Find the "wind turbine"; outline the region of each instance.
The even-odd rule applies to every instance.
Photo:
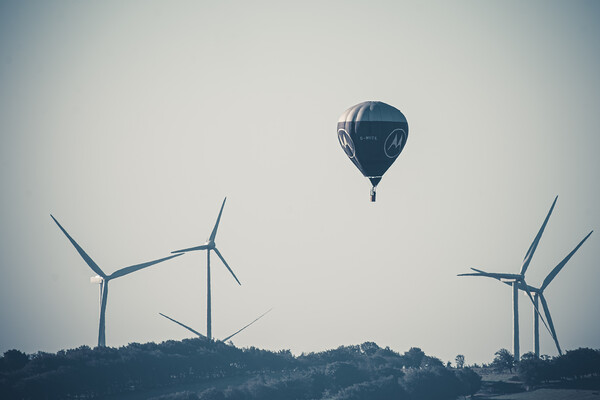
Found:
[[[66,231],[56,219],[51,215],[54,221],[69,240],[90,268],[98,275],[89,279],[91,283],[98,283],[100,286],[100,309],[99,324],[98,347],[105,347],[105,318],[108,290],[108,284],[110,280],[124,276],[139,270],[181,255],[181,254],[174,255],[148,262],[129,266],[118,270],[109,275],[104,272]]]
[[[548,274],[539,288],[528,286],[527,289],[534,294],[534,328],[533,332],[534,338],[534,352],[536,357],[539,357],[539,316],[537,311],[540,300],[541,301],[545,316],[549,327],[550,333],[555,343],[559,355],[562,355],[562,351],[560,347],[556,332],[547,302],[543,294],[544,291],[566,264],[593,232],[592,230],[588,235],[587,234],[572,251]],[[526,291],[522,284],[518,284],[519,290]],[[507,281],[503,283],[510,285]]]
[[[524,258],[522,266],[519,274],[499,273],[490,273],[480,270],[472,268],[476,273],[459,274],[458,276],[481,276],[493,278],[512,285],[513,291],[513,352],[515,361],[519,361],[520,355],[519,332],[518,305],[518,294],[519,286],[525,291],[534,306],[535,313],[540,314],[530,290],[530,286],[525,282],[525,274],[531,261],[552,212],[555,206],[558,197],[557,195],[540,229],[529,248]],[[548,327],[542,316],[542,322]]]
[[[207,336],[210,341],[212,339],[211,304],[210,256],[210,252],[214,251],[232,275],[239,285],[242,285],[217,248],[216,249],[215,239],[218,227],[226,200],[226,197],[225,197],[217,219],[215,225],[209,238],[203,245],[193,247],[174,251],[171,253],[182,253],[200,250],[207,250]]]
[[[210,340],[209,338],[190,327],[164,314],[158,313],[162,316],[181,326],[190,331],[198,336],[203,339]],[[246,325],[232,334],[221,340],[223,342],[225,342],[233,337],[256,322],[272,310],[272,308],[262,314],[251,322]]]

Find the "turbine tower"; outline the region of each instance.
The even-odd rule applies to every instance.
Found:
[[[121,277],[142,269],[178,256],[182,254],[174,255],[144,263],[129,266],[118,270],[109,275],[104,272],[66,231],[56,219],[51,215],[54,221],[69,240],[90,268],[97,274],[95,277],[90,278],[91,283],[98,283],[100,286],[100,311],[99,322],[98,347],[105,347],[105,319],[108,291],[108,284],[110,280]]]
[[[171,253],[182,253],[200,250],[207,250],[207,336],[210,341],[212,338],[211,305],[211,297],[210,252],[214,251],[232,275],[239,285],[242,285],[217,248],[215,243],[215,239],[218,227],[226,200],[226,197],[225,197],[217,219],[215,225],[209,238],[203,245],[193,247],[174,251]]]
[[[497,273],[489,273],[478,269],[472,268],[476,273],[459,274],[458,276],[481,276],[494,278],[511,285],[513,289],[513,353],[515,361],[519,361],[520,355],[519,330],[518,307],[518,295],[519,285],[524,290],[530,299],[534,307],[536,313],[540,314],[528,285],[525,280],[525,274],[531,261],[557,200],[557,195],[540,229],[529,248],[524,258],[522,266],[519,274]],[[547,327],[546,323],[542,316],[542,321]]]
[[[190,327],[164,314],[158,313],[162,316],[181,326],[190,331],[198,336],[203,339],[209,340],[206,336],[202,334]],[[223,342],[225,342],[233,337],[256,322],[272,310],[272,308],[262,314],[251,322],[246,325],[232,334],[221,340]]]

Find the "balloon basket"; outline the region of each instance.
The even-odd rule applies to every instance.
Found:
[[[370,192],[370,201],[372,202],[376,202],[376,194],[375,187],[373,187]]]

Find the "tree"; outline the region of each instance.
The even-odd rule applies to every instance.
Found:
[[[24,353],[16,349],[12,349],[5,352],[3,357],[0,360],[0,370],[9,371],[15,371],[20,369],[24,367],[29,361],[29,357]]]
[[[495,353],[495,357],[492,363],[494,369],[501,371],[508,369],[512,374],[512,370],[514,367],[514,358],[512,354],[506,349],[502,348]]]
[[[600,374],[600,353],[599,351],[587,348],[577,348],[579,349],[567,351],[567,353],[557,358],[556,361],[558,372],[562,377],[567,377],[582,378],[589,374],[598,375]]]
[[[521,361],[525,360],[529,360],[537,358],[536,355],[532,352],[528,352],[522,355],[521,356]]]
[[[406,367],[411,368],[418,368],[421,366],[422,362],[425,357],[425,353],[421,349],[417,347],[412,347],[408,351],[404,353],[404,358]]]
[[[458,354],[455,359],[456,367],[456,368],[460,368],[459,369],[464,367],[465,359],[464,355],[460,354]]]
[[[532,357],[523,357],[518,366],[518,374],[520,378],[526,385],[531,387],[536,385],[543,381],[549,380],[550,366],[550,361],[540,359],[534,356]]]
[[[364,342],[364,343],[360,345],[361,351],[366,354],[369,355],[374,355],[380,348],[376,343],[372,342]]]

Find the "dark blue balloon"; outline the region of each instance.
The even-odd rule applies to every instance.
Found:
[[[408,123],[401,111],[383,102],[370,101],[361,103],[349,108],[343,113],[338,121],[337,128],[339,142],[346,154],[366,178],[370,180],[373,186],[371,193],[372,201],[375,201],[375,188],[384,174],[402,151],[406,143],[408,135]]]

